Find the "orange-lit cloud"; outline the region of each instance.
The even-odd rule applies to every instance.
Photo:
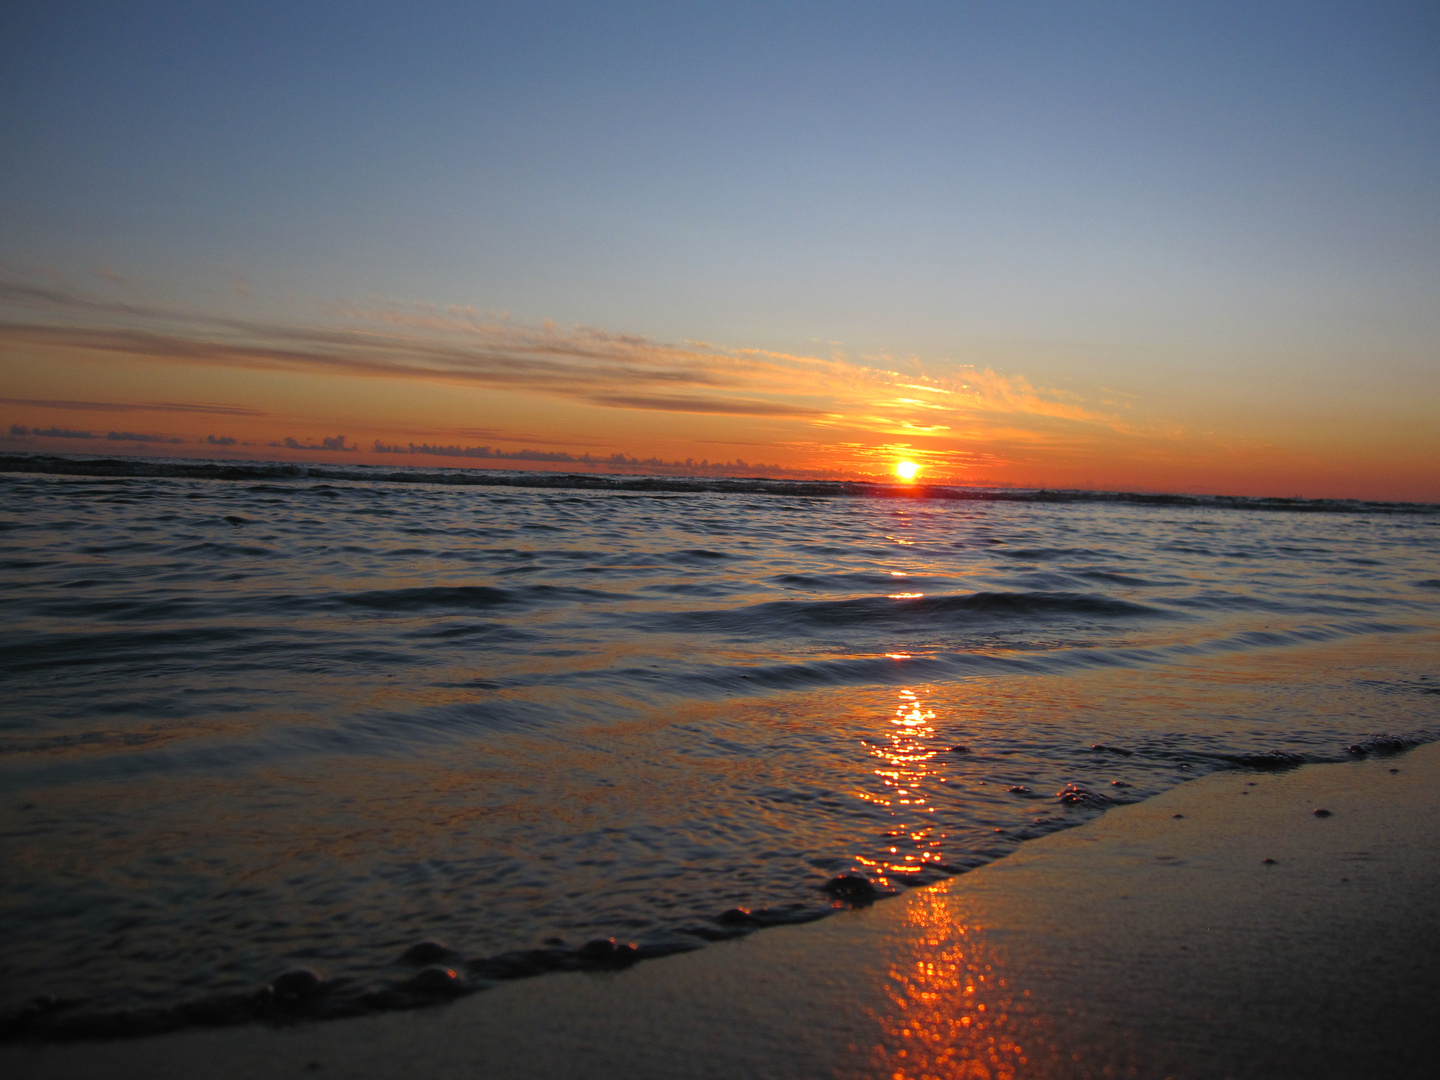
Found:
[[[525,326],[460,309],[437,312],[419,304],[410,307],[331,305],[328,311],[341,321],[325,327],[302,327],[193,317],[128,303],[102,302],[58,289],[0,282],[0,300],[71,317],[45,322],[0,322],[0,342],[131,356],[173,362],[455,382],[573,396],[620,408],[747,415],[831,416],[833,420],[861,410],[956,409],[1039,414],[1109,423],[1109,418],[992,371],[968,371],[958,385],[906,382],[900,373],[852,363],[745,348],[727,350],[712,345],[672,345],[586,327]],[[938,403],[902,395],[904,389],[943,395]],[[716,396],[715,391],[740,391],[751,396],[739,399]]]
[[[921,384],[896,372],[840,361],[753,349],[669,344],[584,327],[524,326],[462,310],[335,305],[329,310],[340,322],[320,328],[186,318],[132,304],[100,302],[56,289],[0,285],[0,298],[71,317],[44,322],[11,320],[0,324],[0,344],[183,364],[377,378],[432,381],[491,389],[529,391],[612,408],[647,411],[803,419],[813,423],[926,434],[953,430],[952,414],[1018,414],[1059,417],[1110,426],[1112,419],[991,371],[970,371],[957,385]],[[917,389],[935,398],[915,398]]]
[[[13,376],[0,386],[17,430],[83,429],[85,412],[112,413],[117,431],[95,437],[110,442],[180,439],[209,453],[333,452],[354,460],[392,460],[395,453],[576,467],[767,471],[775,475],[891,477],[899,460],[915,461],[926,482],[1343,495],[1365,466],[1343,455],[1241,435],[1211,436],[1142,414],[1131,395],[1105,387],[1088,396],[1037,385],[1023,376],[982,367],[905,364],[687,341],[677,344],[589,327],[528,324],[469,308],[385,302],[320,304],[307,318],[246,319],[178,311],[151,304],[95,298],[83,291],[13,279],[0,281],[0,350]],[[1391,462],[1403,498],[1423,472],[1419,463]],[[169,414],[176,431],[151,432],[144,415]],[[331,442],[337,430],[349,433],[344,449]],[[225,432],[193,425],[227,420]],[[485,456],[463,440],[485,439]],[[112,401],[92,387],[107,384]]]

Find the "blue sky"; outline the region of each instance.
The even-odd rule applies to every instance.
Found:
[[[949,380],[979,368],[1095,404],[1118,402],[1153,426],[1312,455],[1336,422],[1357,448],[1372,430],[1380,444],[1440,419],[1440,7],[1418,3],[326,4],[6,4],[0,17],[0,265],[13,281],[63,281],[71,291],[183,313],[301,325],[326,321],[326,304],[462,305],[495,318],[821,358]]]

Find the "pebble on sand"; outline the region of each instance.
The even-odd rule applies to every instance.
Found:
[[[719,924],[733,926],[749,926],[757,923],[750,909],[742,907],[736,907],[727,910],[719,915],[716,919]]]
[[[463,978],[453,969],[440,964],[425,967],[404,984],[405,988],[414,992],[426,994],[457,994],[463,992],[465,987]]]
[[[628,966],[639,958],[638,950],[635,944],[618,942],[613,938],[591,940],[581,947],[576,953],[580,959],[596,966],[613,967]]]
[[[857,874],[849,874],[839,876],[826,882],[822,889],[837,900],[844,900],[856,904],[865,904],[873,901],[886,894],[866,878]]]
[[[295,1000],[311,997],[320,993],[324,987],[324,981],[320,973],[310,968],[294,968],[286,971],[272,981],[267,988],[274,997],[284,1000]]]

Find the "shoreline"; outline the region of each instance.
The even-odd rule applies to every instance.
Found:
[[[506,983],[440,1007],[284,1027],[232,1026],[120,1041],[0,1045],[0,1065],[15,1075],[73,1078],[129,1076],[524,1077],[830,1077],[1278,1077],[1429,1076],[1440,1049],[1440,771],[1440,743],[1398,755],[1270,773],[1224,772],[1200,778],[1082,825],[1029,842],[993,864],[878,904],[605,973],[565,973]]]

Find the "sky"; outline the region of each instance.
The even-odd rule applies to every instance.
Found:
[[[699,474],[885,478],[904,459],[944,483],[1440,501],[1440,7],[1432,2],[1246,2],[494,3],[0,2],[0,450]]]

